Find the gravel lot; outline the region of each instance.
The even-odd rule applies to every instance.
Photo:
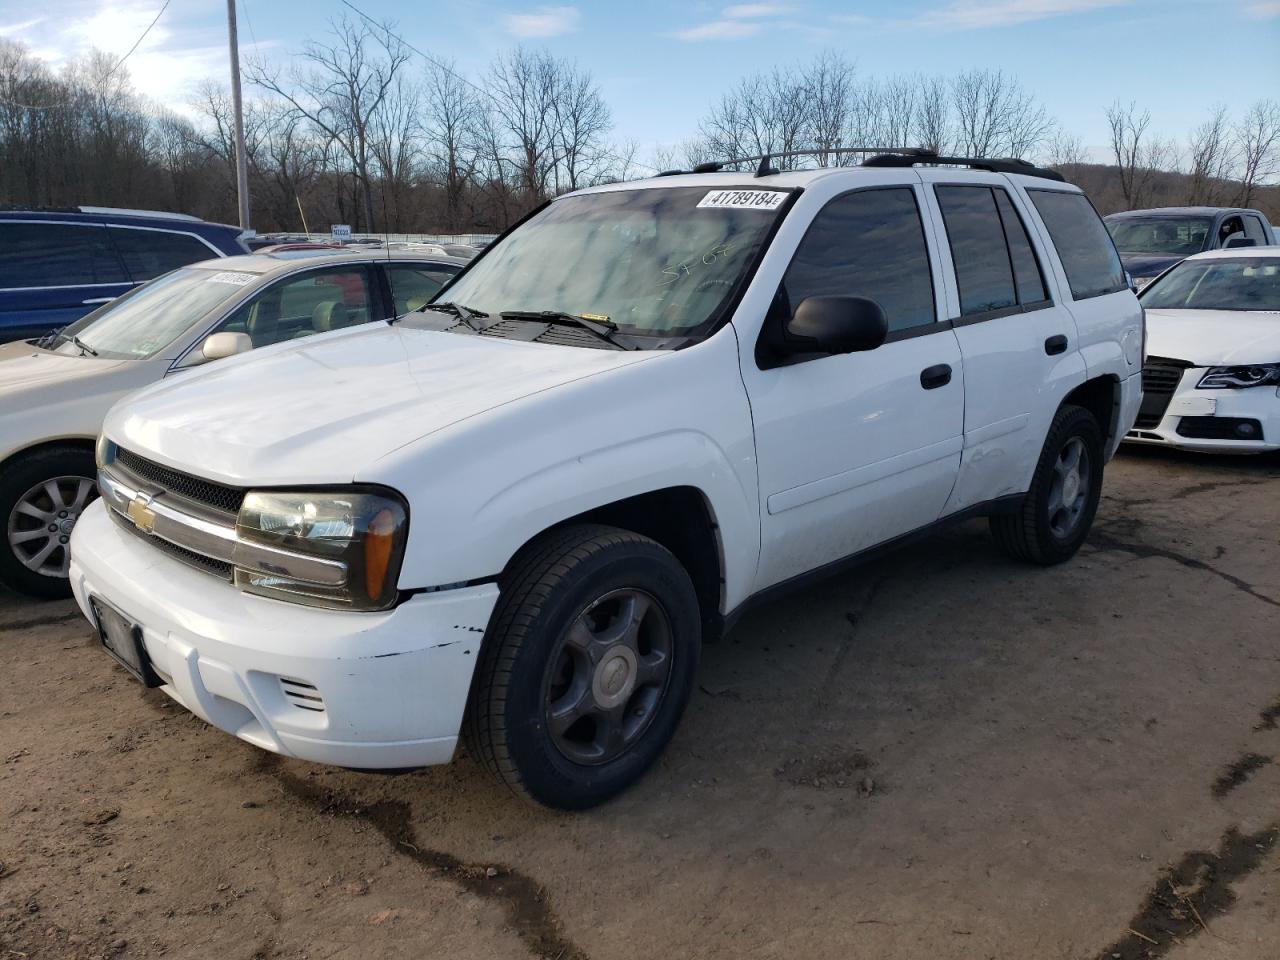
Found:
[[[640,787],[588,815],[560,815],[528,807],[501,792],[464,757],[451,766],[388,778],[276,759],[198,722],[157,693],[145,693],[105,657],[72,603],[41,605],[0,595],[0,957],[348,958],[777,958],[1280,958],[1280,620],[1280,461],[1197,457],[1145,450],[1123,452],[1111,466],[1094,536],[1073,563],[1048,571],[1019,566],[998,555],[982,523],[968,524],[749,615],[726,640],[705,650],[699,689],[673,745]]]

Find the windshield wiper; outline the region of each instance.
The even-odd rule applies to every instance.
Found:
[[[65,341],[71,342],[76,347],[81,350],[82,355],[87,354],[95,357],[99,355],[97,350],[84,343],[76,335],[58,331],[45,349],[51,349],[59,343]],[[41,345],[45,342],[41,340]]]
[[[615,338],[618,328],[617,324],[606,318],[589,319],[585,317],[561,311],[548,310],[540,311],[507,310],[499,313],[504,319],[527,320],[547,323],[552,325],[573,326],[584,328],[611,344],[626,349],[625,345],[618,342]]]
[[[451,313],[474,331],[478,331],[483,328],[473,321],[480,319],[488,319],[489,315],[481,311],[450,301],[434,303],[429,303],[419,308],[416,312],[427,311],[434,311]],[[388,323],[402,318],[395,318]]]

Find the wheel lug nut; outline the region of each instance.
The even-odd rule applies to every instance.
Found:
[[[69,538],[66,536],[61,536],[59,539],[59,543],[64,545],[68,542]]]
[[[61,518],[65,518],[67,515],[67,511],[63,510],[65,511],[60,511],[58,515]]]
[[[58,528],[56,524],[50,524],[48,528],[49,532],[56,532]]]

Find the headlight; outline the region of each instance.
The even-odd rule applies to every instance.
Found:
[[[403,501],[388,490],[357,489],[309,492],[250,491],[245,497],[237,519],[237,539],[281,550],[278,562],[258,562],[252,567],[237,565],[234,574],[235,584],[246,592],[305,604],[351,610],[382,610],[394,604],[407,530],[407,509]],[[314,562],[290,562],[289,554],[299,555]]]
[[[95,459],[97,468],[101,469],[114,461],[115,457],[116,445],[112,441],[108,440],[105,434],[100,434],[95,445]]]
[[[1274,384],[1280,384],[1280,363],[1244,366],[1227,366],[1211,367],[1203,376],[1197,385],[1198,389],[1237,389]]]

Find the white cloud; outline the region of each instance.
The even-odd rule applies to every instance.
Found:
[[[532,13],[518,14],[509,14],[503,17],[503,25],[508,33],[524,38],[548,38],[558,36],[576,30],[580,19],[580,11],[574,6],[543,6]]]
[[[1245,15],[1252,19],[1266,19],[1274,17],[1280,17],[1280,0],[1258,0],[1247,5],[1245,9]]]
[[[759,32],[762,26],[761,21],[770,21],[793,12],[794,7],[786,4],[768,3],[750,3],[733,5],[723,8],[719,19],[674,32],[674,37],[684,41],[735,39],[751,36]]]
[[[768,3],[754,3],[752,4],[742,4],[726,7],[722,12],[722,17],[729,20],[742,19],[749,19],[780,16],[793,12],[794,8],[788,5]]]
[[[189,27],[176,6],[164,12],[122,67],[137,92],[178,112],[192,115],[190,102],[202,80],[210,79],[223,84],[230,82],[225,26],[216,20],[210,27]],[[12,26],[11,37],[26,44],[32,54],[58,70],[95,49],[117,59],[128,53],[155,17],[160,6],[139,6],[127,0],[94,0],[77,4],[59,19],[41,18]],[[255,44],[246,42],[244,21],[241,25],[241,57],[274,44]]]
[[[963,29],[1014,25],[1049,18],[1085,12],[1128,4],[1131,0],[954,0],[946,6],[925,12],[914,21],[922,25]]]
[[[24,21],[8,24],[0,24],[0,37],[6,37],[23,32],[41,23],[44,19],[42,16]]]
[[[760,30],[760,24],[755,22],[745,22],[740,20],[725,19],[710,22],[676,32],[675,36],[679,39],[686,41],[741,38],[755,34]]]

